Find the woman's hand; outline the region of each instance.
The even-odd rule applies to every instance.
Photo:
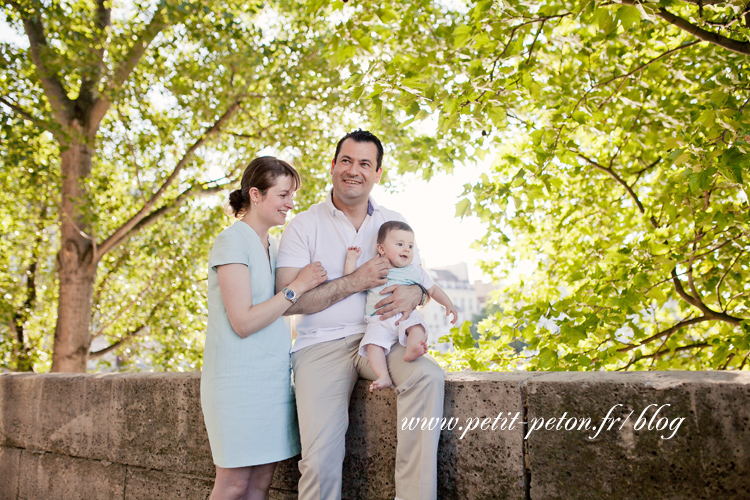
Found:
[[[288,287],[296,293],[300,295],[314,288],[327,280],[327,273],[319,260],[303,267],[295,279]]]

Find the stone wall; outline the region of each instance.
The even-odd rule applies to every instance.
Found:
[[[439,455],[439,490],[441,499],[750,499],[750,372],[651,372],[647,373],[453,373],[446,378],[445,423],[454,427],[442,433]],[[207,499],[212,485],[213,467],[199,403],[199,374],[61,374],[0,374],[0,500]],[[371,396],[360,380],[351,401],[343,498],[368,500],[394,498],[395,396],[389,391]],[[297,463],[291,459],[280,466],[274,479],[272,499],[296,499]]]

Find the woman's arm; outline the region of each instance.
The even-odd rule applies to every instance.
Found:
[[[240,337],[245,338],[269,325],[284,314],[293,304],[279,292],[264,302],[257,304],[253,304],[252,295],[252,288],[248,266],[241,264],[225,264],[217,267],[218,279],[223,302],[231,325],[234,330]],[[299,296],[326,280],[325,271],[319,261],[303,267],[297,276],[288,286]]]

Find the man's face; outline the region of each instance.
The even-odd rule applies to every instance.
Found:
[[[371,142],[357,142],[352,139],[347,139],[342,144],[338,156],[332,164],[331,171],[334,193],[337,199],[349,205],[363,203],[367,200],[374,185],[379,182],[382,174],[382,169],[376,171],[377,163],[377,146]]]

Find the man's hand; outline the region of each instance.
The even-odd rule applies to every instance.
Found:
[[[381,294],[390,294],[375,305],[376,310],[382,320],[390,318],[400,313],[404,314],[396,324],[401,321],[407,319],[420,303],[422,296],[422,289],[417,285],[393,285],[382,289]]]
[[[355,280],[357,288],[364,291],[387,283],[387,279],[389,266],[389,262],[387,258],[380,256],[376,256],[368,261],[351,273],[351,277]]]

